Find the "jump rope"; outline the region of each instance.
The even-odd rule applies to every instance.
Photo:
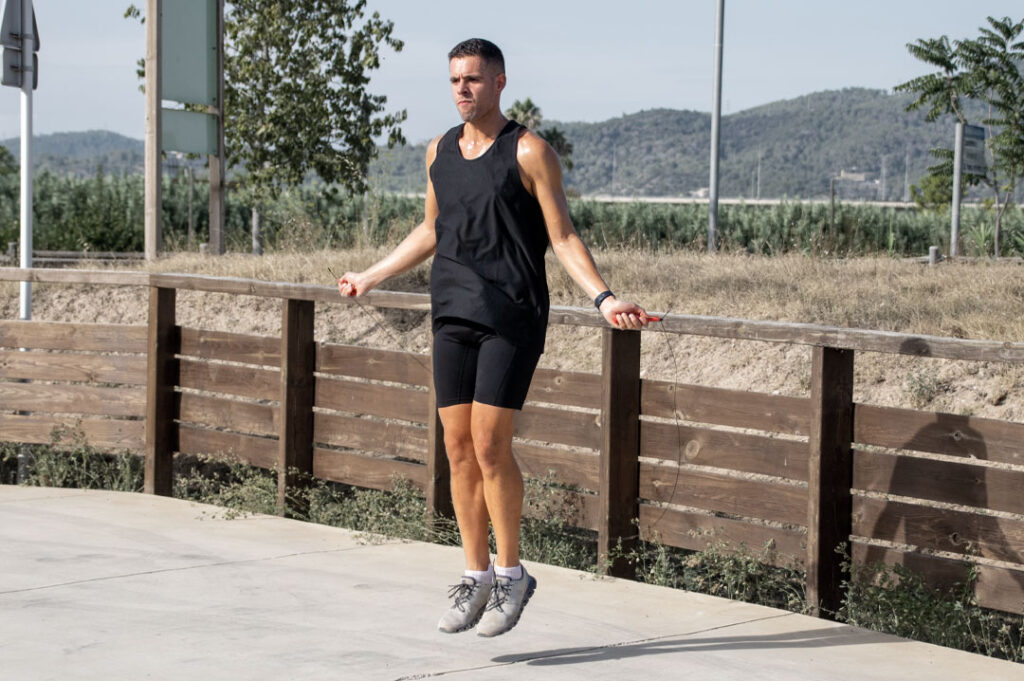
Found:
[[[678,486],[681,469],[683,448],[681,430],[679,422],[678,399],[678,390],[672,389],[673,417],[675,419],[677,439],[675,476],[672,493],[663,505],[661,513],[652,525],[658,526],[668,511],[668,505],[675,496]],[[369,306],[361,303],[354,293],[348,296],[359,308],[363,313],[373,321],[374,325],[384,330],[386,334],[397,346],[401,347],[404,343],[392,330],[390,325],[385,318]],[[674,351],[667,335],[664,339],[673,365],[673,376],[678,376],[679,368]],[[433,370],[423,362],[418,353],[408,353],[429,375]],[[644,314],[649,322],[663,323],[663,317]],[[336,284],[342,281],[330,267],[326,267]],[[638,527],[638,533],[625,538],[631,539],[640,537]]]

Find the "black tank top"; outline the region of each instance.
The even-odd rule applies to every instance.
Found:
[[[517,345],[543,348],[549,309],[544,257],[549,241],[539,203],[523,186],[517,161],[517,149],[521,126],[514,121],[509,121],[492,144],[480,157],[470,160],[462,156],[458,142],[462,125],[450,129],[438,143],[435,159],[429,171],[439,210],[435,225],[437,247],[432,267],[430,284],[433,324],[436,331],[441,318],[458,318],[485,325]]]

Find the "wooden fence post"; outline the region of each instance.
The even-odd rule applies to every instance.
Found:
[[[176,332],[175,319],[176,288],[149,287],[147,363],[145,442],[144,489],[146,493],[167,496],[172,495],[173,479],[173,454],[178,448],[178,431],[175,421],[177,414],[177,402],[174,389],[178,381],[178,367],[175,356],[179,349],[179,338]]]
[[[313,301],[286,299],[282,306],[281,363],[281,389],[278,431],[279,439],[278,466],[278,514],[285,515],[289,510],[300,516],[307,509],[304,500],[289,496],[289,491],[309,483],[313,474],[313,411],[315,384],[316,349],[314,338],[315,305]]]
[[[853,458],[852,454],[854,351],[814,346],[812,354],[811,397],[811,420],[809,432],[808,497],[808,519],[806,593],[810,613],[816,616],[834,619],[842,601],[843,557],[835,551],[840,544],[849,543],[852,526],[852,500]]]
[[[428,427],[427,475],[426,501],[428,527],[434,528],[434,518],[441,517],[454,518],[454,509],[451,495],[450,470],[444,440],[444,432],[437,409],[436,398],[432,377],[431,376],[427,419]]]
[[[637,528],[634,522],[638,515],[639,475],[640,355],[641,337],[640,331],[622,331],[606,327],[602,332],[602,353],[601,442],[599,482],[598,554],[600,559],[607,560],[611,551],[619,545],[627,552],[635,548],[637,541]],[[635,570],[625,559],[619,557],[609,562],[606,570],[611,576],[633,578]]]

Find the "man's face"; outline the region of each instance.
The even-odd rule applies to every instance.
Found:
[[[496,73],[497,69],[488,65],[480,56],[455,57],[450,62],[450,81],[453,98],[462,120],[468,122],[480,119],[490,113],[499,106],[500,94],[506,82],[504,73]]]

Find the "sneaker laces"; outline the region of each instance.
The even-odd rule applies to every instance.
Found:
[[[492,590],[491,596],[486,608],[488,610],[497,610],[504,612],[503,606],[509,599],[513,586],[512,581],[497,580]]]
[[[449,598],[454,600],[454,607],[461,611],[465,611],[465,606],[470,600],[474,592],[480,585],[475,583],[471,584],[466,582],[462,582],[451,586],[448,593]]]

